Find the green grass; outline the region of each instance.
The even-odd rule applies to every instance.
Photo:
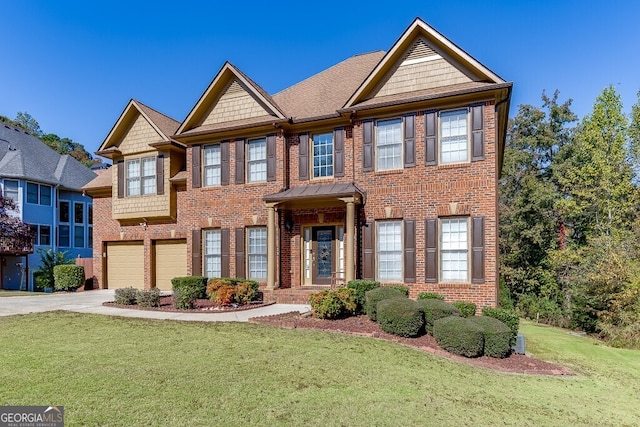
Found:
[[[503,374],[458,363],[385,341],[316,331],[286,330],[261,325],[172,322],[56,312],[0,318],[0,405],[65,405],[65,425],[124,425],[201,426],[224,425],[386,426],[461,425],[640,425],[640,352],[605,347],[588,338],[572,336],[567,331],[525,323],[521,328],[527,338],[527,349],[543,359],[566,363],[579,374],[571,377],[550,377]]]
[[[40,292],[30,292],[24,291],[10,290],[6,290],[2,289],[1,291],[0,289],[0,297],[5,297],[24,296],[28,296],[45,295],[44,293]]]

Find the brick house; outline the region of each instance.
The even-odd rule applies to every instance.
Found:
[[[181,124],[132,99],[97,152],[112,159],[115,166],[84,187],[94,198],[94,272],[100,288],[127,286],[170,288],[170,277],[185,275],[248,277],[260,281],[268,299],[305,302],[309,291],[357,278],[409,285],[411,297],[422,291],[438,292],[450,299],[474,301],[480,307],[497,305],[497,183],[501,167],[512,86],[421,20],[417,18],[387,52],[371,52],[350,58],[272,96],[233,65],[226,62]]]

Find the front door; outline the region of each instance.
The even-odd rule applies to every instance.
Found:
[[[313,284],[322,285],[330,285],[335,268],[335,252],[334,247],[335,231],[335,227],[331,226],[324,226],[322,227],[313,227],[312,230],[312,276]]]

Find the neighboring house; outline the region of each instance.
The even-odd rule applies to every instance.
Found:
[[[33,251],[23,251],[18,248],[0,248],[0,289],[13,289],[34,290],[33,274],[40,266],[40,255],[37,249],[60,251],[65,251],[68,257],[92,258],[92,224],[93,218],[91,197],[84,194],[81,187],[95,178],[96,174],[69,155],[60,155],[23,129],[0,122],[0,189],[3,195],[16,201],[18,208],[16,215],[29,225],[35,237]]]
[[[306,302],[308,291],[357,278],[409,285],[411,296],[423,291],[439,292],[451,299],[475,301],[480,308],[497,304],[497,184],[501,167],[512,86],[432,28],[417,18],[386,53],[381,51],[354,56],[272,96],[230,63],[226,62],[181,124],[132,99],[97,152],[113,160],[115,167],[83,188],[93,196],[97,219],[94,234],[94,272],[99,288],[127,287],[171,289],[170,278],[183,275],[230,276],[259,280],[268,300]]]

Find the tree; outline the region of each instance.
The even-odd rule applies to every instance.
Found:
[[[11,198],[5,198],[0,192],[0,252],[18,254],[28,253],[33,251],[33,235],[30,230],[28,225],[24,223],[15,215],[18,211],[16,203]]]
[[[15,121],[16,124],[21,127],[30,132],[34,136],[38,137],[42,136],[42,131],[39,124],[36,119],[32,117],[29,113],[25,112],[18,112]]]

